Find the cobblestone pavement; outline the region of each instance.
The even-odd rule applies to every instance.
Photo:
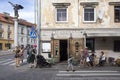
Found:
[[[85,67],[78,65],[73,67],[75,68],[74,69],[77,71],[92,70],[90,71],[95,70],[97,70],[102,71],[100,70],[105,71],[103,70],[112,71],[120,71],[120,67],[119,66],[115,66],[107,65],[100,67],[97,66],[93,67]],[[67,63],[59,63],[55,65],[53,65],[54,70],[55,69],[56,69],[60,70],[65,71],[67,67]]]

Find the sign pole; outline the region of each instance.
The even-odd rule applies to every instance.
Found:
[[[41,0],[37,0],[37,5],[36,3],[37,9],[37,35],[38,33],[37,42],[37,54],[39,54],[40,56],[41,52]]]

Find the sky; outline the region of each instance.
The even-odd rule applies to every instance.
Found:
[[[19,4],[23,6],[24,8],[19,10],[19,19],[23,19],[28,21],[29,22],[35,23],[34,22],[34,0],[0,0],[0,13],[6,12],[10,14],[12,16],[14,16],[14,11],[12,5],[8,3],[8,1],[12,2],[14,4]]]

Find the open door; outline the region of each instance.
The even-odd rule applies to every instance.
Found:
[[[68,55],[66,54],[68,54],[67,50],[67,46],[68,44],[67,40],[60,40],[60,62],[65,61],[68,59]]]

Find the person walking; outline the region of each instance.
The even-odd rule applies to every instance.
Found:
[[[84,48],[82,56],[83,60],[83,65],[84,67],[88,65],[89,59],[88,48],[86,48],[88,47]]]
[[[16,46],[14,51],[15,53],[15,63],[16,67],[19,67],[20,65],[20,58],[19,51],[20,53],[19,47]]]
[[[32,68],[34,67],[35,56],[35,52],[33,48],[33,46],[31,46],[31,49],[30,47],[28,57],[27,60],[28,64],[29,62],[29,67]]]
[[[75,71],[73,65],[73,57],[70,56],[68,60],[68,62],[67,71],[71,70],[69,69],[71,68],[73,72]]]
[[[33,48],[33,53],[35,56],[34,63],[34,67],[38,66],[37,65],[37,51],[36,47],[38,46],[34,45]]]
[[[20,60],[23,64],[24,54],[24,48],[25,47],[21,46],[20,51],[19,55],[20,53]]]

